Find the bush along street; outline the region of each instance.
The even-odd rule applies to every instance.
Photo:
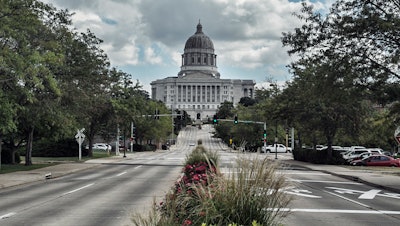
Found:
[[[287,215],[287,211],[282,211],[291,203],[292,197],[283,191],[289,185],[284,176],[275,173],[276,165],[265,159],[239,159],[235,167],[222,174],[218,165],[218,158],[217,154],[206,150],[202,145],[198,145],[186,159],[182,174],[160,204],[155,202],[148,216],[133,215],[132,222],[136,225],[166,225],[177,226],[200,225],[204,226],[221,225],[233,225],[237,226],[244,225],[279,225],[282,218]]]

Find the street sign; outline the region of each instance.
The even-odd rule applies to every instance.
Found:
[[[77,143],[78,141],[79,147],[79,160],[81,160],[82,153],[81,146],[85,138],[85,136],[83,132],[86,130],[83,127],[80,131],[78,128],[77,133],[75,136]]]

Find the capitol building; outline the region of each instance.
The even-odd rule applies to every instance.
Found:
[[[216,113],[221,103],[226,101],[231,102],[236,106],[242,97],[247,97],[254,98],[254,90],[255,82],[252,80],[230,79],[221,79],[218,71],[217,62],[217,56],[214,52],[214,47],[213,43],[209,37],[203,33],[202,26],[199,21],[196,32],[186,42],[182,56],[182,64],[181,69],[177,76],[160,79],[151,82],[151,99],[163,101],[167,107],[173,110],[177,109],[186,111],[191,118],[194,119],[199,116],[203,120],[210,118]]]

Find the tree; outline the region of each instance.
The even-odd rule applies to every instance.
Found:
[[[324,114],[320,114],[316,111],[297,115],[297,122],[303,115],[308,124],[312,124],[311,128],[318,128],[326,136],[328,145],[339,130],[344,130],[355,137],[359,134],[366,121],[365,103],[368,99],[384,105],[393,100],[393,93],[391,87],[400,80],[399,67],[400,46],[399,37],[400,13],[398,1],[387,1],[373,0],[369,1],[355,0],[338,0],[326,15],[314,11],[310,5],[304,2],[301,12],[294,14],[304,21],[303,26],[291,32],[283,33],[282,42],[284,46],[290,47],[288,53],[300,57],[290,65],[296,76],[290,89],[297,89],[298,93],[293,98],[303,105],[303,108],[317,109]],[[319,96],[312,94],[313,86],[319,86]],[[320,127],[312,122],[315,120],[325,127]],[[326,85],[332,83],[331,87]]]
[[[367,1],[361,0],[338,0],[332,7],[329,13],[325,16],[318,12],[314,12],[312,7],[304,3],[301,13],[296,15],[306,23],[300,28],[296,28],[294,32],[283,33],[282,41],[284,46],[290,46],[289,54],[298,54],[302,58],[318,58],[326,56],[333,56],[348,60],[354,69],[356,76],[355,85],[362,85],[367,87],[376,83],[384,85],[395,81],[399,81],[400,77],[399,63],[400,57],[400,32],[398,28],[400,25],[400,5],[397,0],[390,0],[386,1],[376,0],[371,0]]]
[[[17,110],[19,130],[24,132],[27,141],[25,158],[26,166],[31,164],[31,154],[33,138],[35,128],[51,126],[56,118],[57,112],[60,94],[60,89],[52,69],[59,67],[62,63],[63,55],[60,50],[62,49],[56,40],[61,36],[56,32],[58,28],[67,26],[69,21],[64,19],[65,14],[61,13],[57,13],[55,9],[43,3],[34,0],[28,1],[7,1],[3,3],[0,15],[1,25],[1,47],[4,52],[5,62],[3,72],[9,79],[7,83],[10,98],[18,105]]]
[[[246,107],[254,105],[256,103],[255,99],[253,99],[249,97],[242,97],[239,102],[239,104],[241,104]]]
[[[222,119],[229,118],[233,117],[234,115],[233,111],[234,107],[232,102],[224,101],[226,102],[221,103],[221,104],[216,113],[217,117]]]

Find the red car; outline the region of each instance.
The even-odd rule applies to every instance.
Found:
[[[400,159],[395,159],[389,156],[381,155],[372,155],[367,157],[366,157],[361,160],[355,160],[350,163],[351,165],[358,166],[385,166],[400,167]]]

